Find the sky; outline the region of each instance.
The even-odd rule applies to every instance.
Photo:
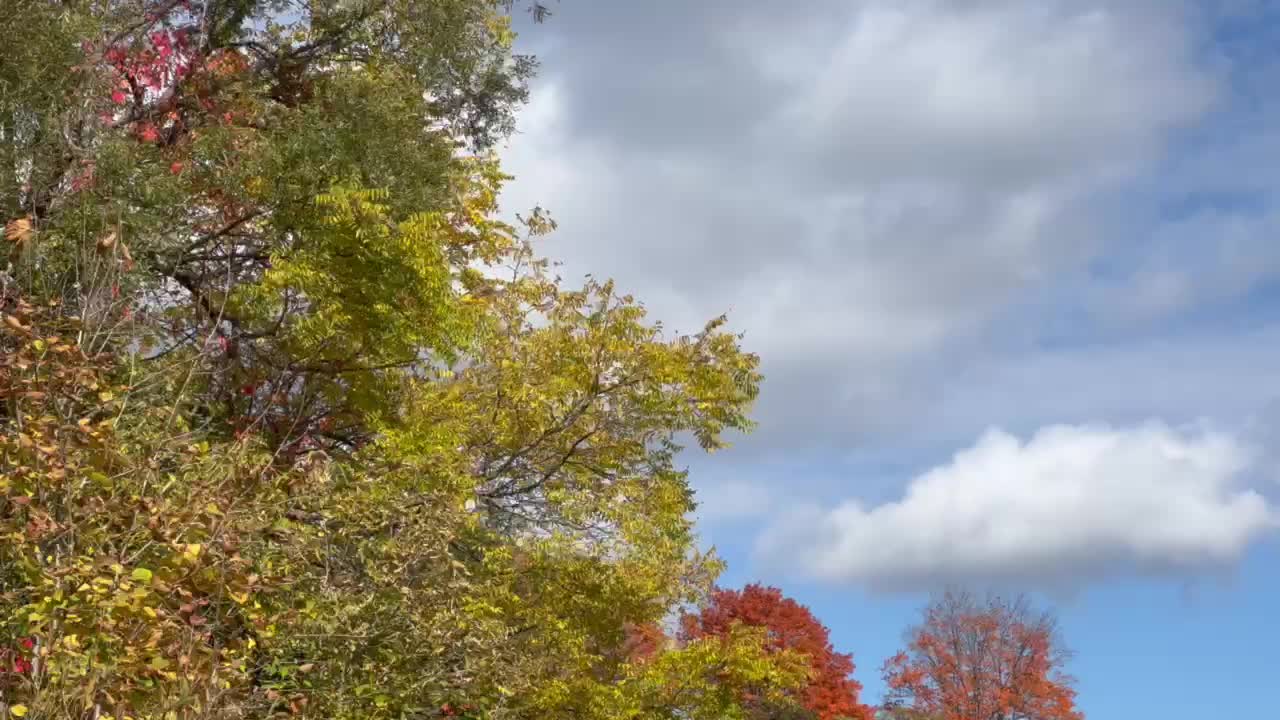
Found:
[[[1091,720],[1181,719],[1272,715],[1280,639],[1280,342],[1280,3],[1261,0],[698,0],[562,0],[541,26],[520,21],[519,50],[539,56],[542,68],[502,159],[515,178],[504,195],[505,212],[547,207],[560,227],[541,247],[571,283],[588,274],[614,278],[672,332],[692,332],[723,311],[766,373],[755,432],[715,456],[683,455],[698,493],[700,537],[730,563],[723,585],[765,581],[811,607],[856,663],[866,702],[881,700],[880,668],[931,593],[949,585],[1032,593],[1060,615],[1083,710]]]

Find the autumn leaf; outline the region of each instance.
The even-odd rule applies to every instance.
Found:
[[[33,234],[33,224],[30,218],[20,218],[12,220],[6,224],[4,234],[6,239],[16,244],[21,244],[26,242]]]
[[[21,334],[27,334],[30,332],[31,328],[25,325],[16,317],[12,315],[4,314],[4,323],[12,330]]]

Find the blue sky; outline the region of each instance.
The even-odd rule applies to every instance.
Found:
[[[853,653],[870,702],[880,697],[879,668],[930,591],[949,583],[1031,591],[1059,610],[1083,708],[1093,720],[1261,715],[1272,711],[1280,571],[1280,294],[1280,2],[1160,0],[807,0],[802,2],[566,0],[544,26],[522,25],[522,48],[541,57],[542,72],[503,159],[516,178],[504,200],[512,213],[541,203],[562,228],[543,246],[569,280],[588,272],[615,278],[670,329],[688,331],[726,310],[767,373],[755,433],[722,455],[685,457],[699,493],[701,533],[730,563],[724,584],[763,580],[808,604],[831,628],[837,647]]]

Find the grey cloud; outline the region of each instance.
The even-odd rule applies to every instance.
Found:
[[[925,182],[952,180],[1008,189],[1053,180],[1078,183],[1127,172],[1160,144],[1161,132],[1201,115],[1213,97],[1212,78],[1192,66],[1177,4],[1090,2],[878,2],[858,4],[840,41],[830,50],[823,69],[788,106],[783,116],[802,139],[804,150],[825,169],[824,178],[879,184],[898,177]]]
[[[1269,200],[1262,209],[1207,208],[1186,216],[1153,225],[1148,229],[1146,249],[1127,270],[1107,279],[1095,279],[1083,297],[1102,328],[1114,335],[1130,333],[1190,314],[1204,314],[1241,299],[1275,279],[1280,272],[1280,246],[1275,242],[1280,229],[1280,206]]]
[[[1174,422],[1189,422],[1203,416],[1236,423],[1262,412],[1280,393],[1280,326],[1272,325],[1260,329],[1240,331],[1214,329],[1112,345],[1052,348],[993,357],[969,370],[949,374],[945,389],[939,396],[930,429],[958,434],[974,431],[974,408],[983,408],[985,417],[1001,417],[1001,423],[1020,432],[1051,422],[1085,423],[1099,417],[1130,423],[1149,417],[1162,417]]]
[[[518,178],[505,199],[513,211],[541,202],[562,222],[545,251],[564,260],[567,278],[587,271],[614,277],[671,327],[687,331],[725,310],[766,362],[760,447],[807,441],[831,442],[893,425],[892,415],[921,410],[918,369],[940,353],[962,365],[950,348],[983,334],[1018,296],[1067,274],[1097,252],[1088,235],[1091,198],[1146,161],[1169,129],[1195,118],[1211,97],[1211,79],[1194,64],[1179,4],[1141,2],[816,2],[786,6],[750,0],[746,2],[563,3],[551,23],[527,32],[545,67],[532,105],[505,159]]]
[[[862,378],[848,378],[843,396],[823,399],[831,407],[841,406],[854,419],[865,413],[869,420],[839,425],[840,434],[813,432],[812,410],[794,399],[823,368],[798,361],[766,381],[761,435],[743,448],[712,460],[727,467],[714,472],[764,483],[772,473],[789,478],[814,476],[813,470],[784,466],[756,473],[757,453],[785,458],[806,458],[806,452],[817,454],[826,466],[841,467],[842,478],[813,478],[808,490],[826,496],[840,488],[861,487],[869,473],[861,457],[938,458],[970,442],[986,427],[994,423],[1021,435],[1055,423],[1085,424],[1101,420],[1130,425],[1154,417],[1181,424],[1208,418],[1237,432],[1249,423],[1272,439],[1280,429],[1280,326],[1258,329],[1208,328],[1169,337],[1136,338],[1124,343],[1062,347],[1027,348],[1012,340],[1001,344],[979,343],[949,352],[920,357]],[[914,467],[909,464],[893,473],[900,478]]]

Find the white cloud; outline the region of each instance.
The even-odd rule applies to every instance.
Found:
[[[1121,572],[1173,574],[1224,568],[1238,558],[1252,540],[1277,527],[1278,516],[1261,495],[1240,485],[1241,476],[1255,464],[1253,452],[1234,436],[1209,429],[1179,431],[1158,422],[1126,428],[1087,425],[1046,427],[1024,442],[1000,430],[991,430],[974,445],[911,481],[902,499],[869,508],[854,500],[825,511],[811,509],[779,524],[761,538],[760,549],[765,558],[801,562],[806,573],[824,581],[860,583],[884,590],[928,589],[950,581],[1014,582],[1051,588],[1073,587]]]

